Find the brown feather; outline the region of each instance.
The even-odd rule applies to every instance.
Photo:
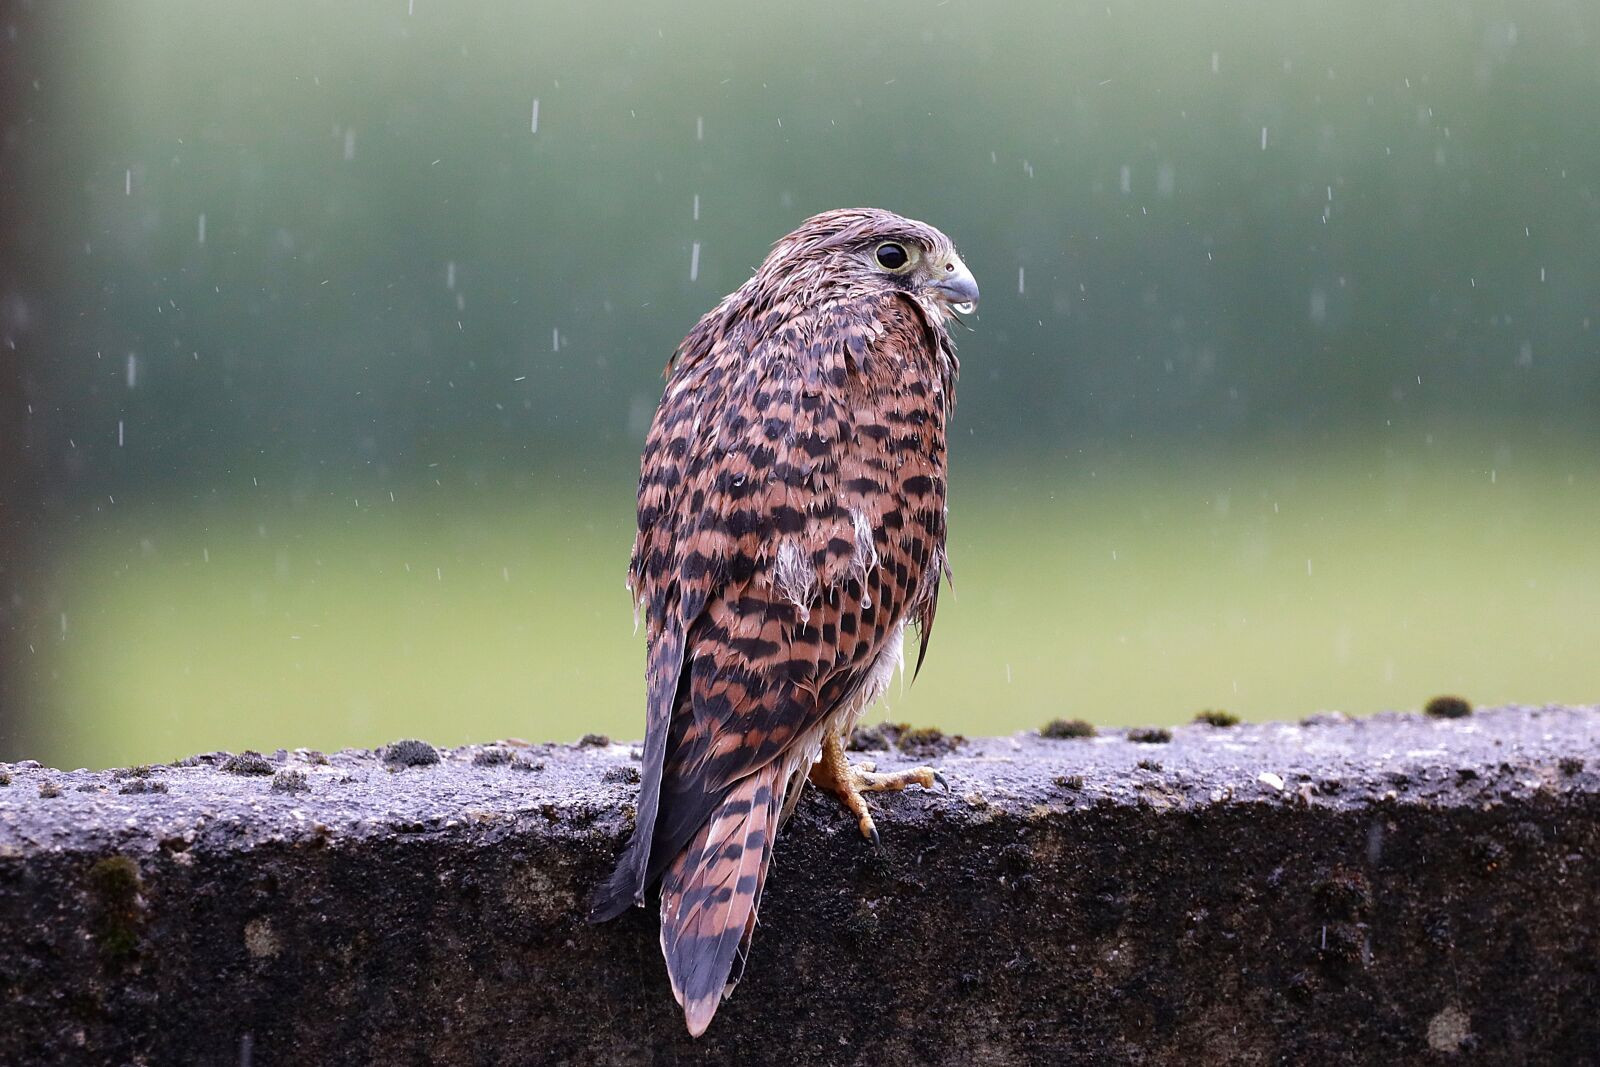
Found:
[[[751,932],[778,818],[814,760],[824,732],[845,727],[880,690],[905,623],[921,626],[924,652],[945,561],[945,431],[958,370],[942,304],[870,264],[873,247],[886,238],[913,245],[930,258],[955,254],[938,230],[883,212],[850,210],[816,217],[777,244],[757,275],[705,316],[675,353],[642,459],[636,540],[629,583],[646,621],[648,704],[643,776],[634,835],[613,877],[597,892],[590,917],[604,920],[641,901],[650,881],[662,878],[662,950],[692,1033],[709,1023]]]
[[[689,1032],[698,1037],[710,1022],[721,998],[731,991],[739,977],[733,971],[736,955],[741,961],[754,923],[778,822],[777,768],[769,766],[741,780],[663,875],[661,889],[661,943],[675,997],[684,1010]]]

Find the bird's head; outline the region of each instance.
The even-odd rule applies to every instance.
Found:
[[[944,316],[974,311],[979,298],[978,284],[946,235],[930,225],[878,209],[840,209],[813,216],[775,245],[757,276],[803,285],[819,297],[861,295],[899,290],[914,298],[940,321]]]

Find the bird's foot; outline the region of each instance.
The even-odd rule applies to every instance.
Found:
[[[871,792],[898,792],[913,784],[931,790],[936,784],[948,790],[948,785],[937,771],[928,767],[918,767],[894,772],[876,773],[872,762],[853,767],[846,759],[841,741],[835,734],[825,741],[821,756],[809,774],[812,783],[835,794],[849,811],[856,816],[861,834],[875,845],[881,844],[879,835],[863,794]]]

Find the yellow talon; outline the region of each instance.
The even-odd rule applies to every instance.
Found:
[[[864,763],[858,767],[850,765],[845,755],[841,738],[836,734],[831,734],[825,739],[821,756],[809,774],[812,783],[835,794],[849,811],[856,816],[861,834],[875,845],[881,845],[879,834],[862,794],[870,792],[899,792],[912,783],[931,790],[936,784],[948,790],[948,785],[939,773],[927,766],[886,773],[874,773],[874,763]]]

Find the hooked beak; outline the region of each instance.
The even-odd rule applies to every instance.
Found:
[[[946,262],[938,266],[931,287],[936,296],[953,310],[962,314],[968,314],[975,310],[980,295],[978,286],[972,274],[958,255],[952,253]]]

